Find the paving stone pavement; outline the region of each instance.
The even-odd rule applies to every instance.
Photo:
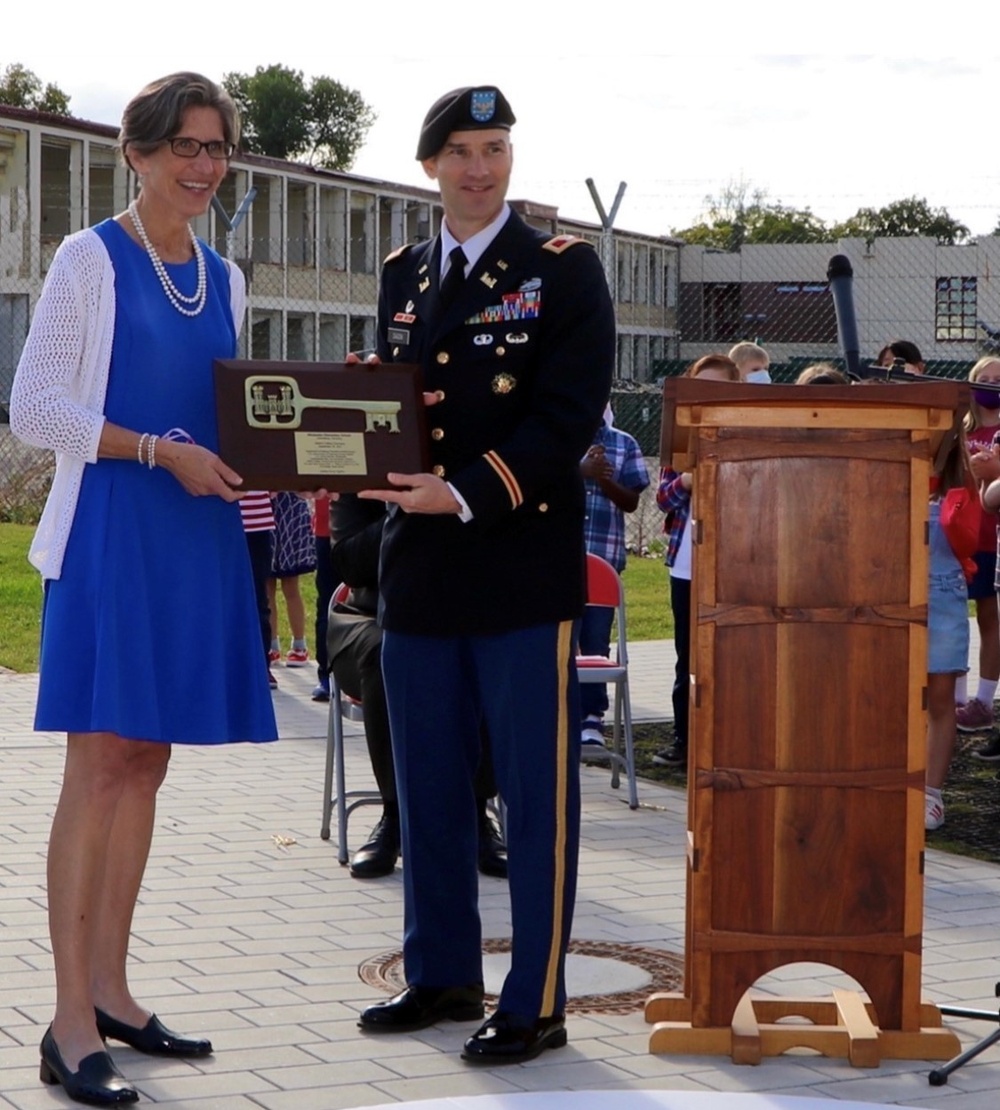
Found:
[[[313,671],[277,668],[280,685],[275,697],[282,739],[278,744],[207,749],[176,747],[160,801],[154,845],[134,925],[132,980],[143,1000],[178,1030],[212,1035],[217,1055],[201,1061],[157,1060],[115,1045],[114,1056],[146,1101],[166,1108],[215,1107],[239,1110],[330,1110],[433,1097],[541,1090],[664,1089],[767,1092],[956,1110],[995,1106],[1000,1095],[1000,1047],[991,1049],[940,1088],[930,1088],[924,1062],[892,1060],[873,1070],[854,1069],[845,1061],[804,1054],[765,1060],[759,1067],[736,1067],[726,1057],[650,1056],[643,1013],[571,1015],[569,1047],[519,1067],[470,1069],[457,1057],[461,1042],[473,1026],[447,1025],[408,1035],[370,1038],[357,1031],[356,1016],[378,994],[358,978],[360,963],[400,947],[402,876],[358,882],[337,864],[333,842],[319,839],[326,708],[309,701]],[[51,1013],[53,987],[45,917],[44,866],[47,832],[60,781],[62,738],[30,729],[37,676],[0,674],[0,1110],[35,1110],[69,1104],[62,1092],[39,1084],[37,1046]],[[601,769],[583,768],[584,820],[574,938],[683,951],[685,798],[678,790],[641,782],[639,811],[632,812]],[[936,1001],[995,1010],[994,983],[999,978],[1000,866],[928,852],[924,946],[924,995]],[[633,698],[638,718],[666,717],[673,664],[672,643],[633,644]],[[798,964],[768,977],[761,990],[825,995],[845,978],[828,968]],[[509,905],[504,882],[482,879],[481,903],[485,937],[509,936]],[[348,772],[352,786],[372,783],[359,725],[347,724]],[[989,1030],[981,1022],[955,1023],[965,1043]],[[367,829],[372,811],[360,811],[351,822],[355,844]]]

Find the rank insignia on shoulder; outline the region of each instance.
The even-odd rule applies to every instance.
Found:
[[[571,247],[580,244],[589,244],[587,240],[577,236],[567,235],[558,235],[542,244],[542,248],[557,254],[560,254]]]
[[[383,261],[383,265],[393,262],[402,257],[405,253],[409,251],[413,244],[404,244],[404,245],[389,253]]]

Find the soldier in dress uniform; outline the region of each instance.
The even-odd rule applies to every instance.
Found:
[[[484,1014],[480,918],[477,905],[475,773],[482,719],[493,737],[496,779],[506,803],[513,956],[496,1011],[465,1043],[463,1058],[473,1062],[517,1062],[566,1044],[564,963],[574,904],[579,832],[579,701],[574,662],[575,630],[585,601],[584,494],[579,467],[608,399],[615,351],[614,315],[601,263],[589,243],[570,236],[552,236],[527,226],[505,203],[512,162],[510,105],[497,87],[485,86],[448,92],[428,111],[416,155],[440,188],[445,221],[437,238],[393,252],[383,264],[378,315],[378,358],[419,364],[437,403],[428,409],[432,473],[388,476],[393,488],[362,493],[391,503],[384,530],[380,574],[383,662],[401,807],[404,866],[406,991],[363,1012],[359,1023],[365,1031],[412,1031],[445,1019],[473,1021]]]

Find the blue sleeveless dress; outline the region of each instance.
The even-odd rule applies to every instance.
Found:
[[[139,465],[136,459],[102,460],[86,466],[60,578],[46,582],[35,729],[77,732],[109,731],[131,739],[197,744],[274,740],[278,734],[261,649],[259,620],[238,504],[188,494],[168,471]],[[127,428],[161,434],[179,426],[203,447],[218,450],[212,360],[234,356],[236,344],[225,264],[206,247],[208,293],[205,308],[197,317],[184,317],[169,302],[147,255],[115,221],[108,220],[94,228],[109,252],[115,275],[116,301],[114,340],[105,410],[107,420]],[[189,296],[196,288],[196,262],[167,266],[176,287]]]

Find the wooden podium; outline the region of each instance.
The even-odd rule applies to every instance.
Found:
[[[665,383],[661,461],[679,471],[694,470],[691,684],[685,982],[683,992],[653,994],[646,1006],[651,1052],[730,1054],[735,1062],[752,1063],[800,1045],[871,1067],[884,1058],[946,1059],[960,1050],[956,1036],[942,1028],[937,1008],[920,1000],[923,892],[927,557],[926,522],[931,461],[949,447],[968,392],[964,385],[763,386],[676,379]],[[749,989],[761,976],[795,961],[825,964],[849,974],[867,995],[837,989],[829,998],[750,998]]]

